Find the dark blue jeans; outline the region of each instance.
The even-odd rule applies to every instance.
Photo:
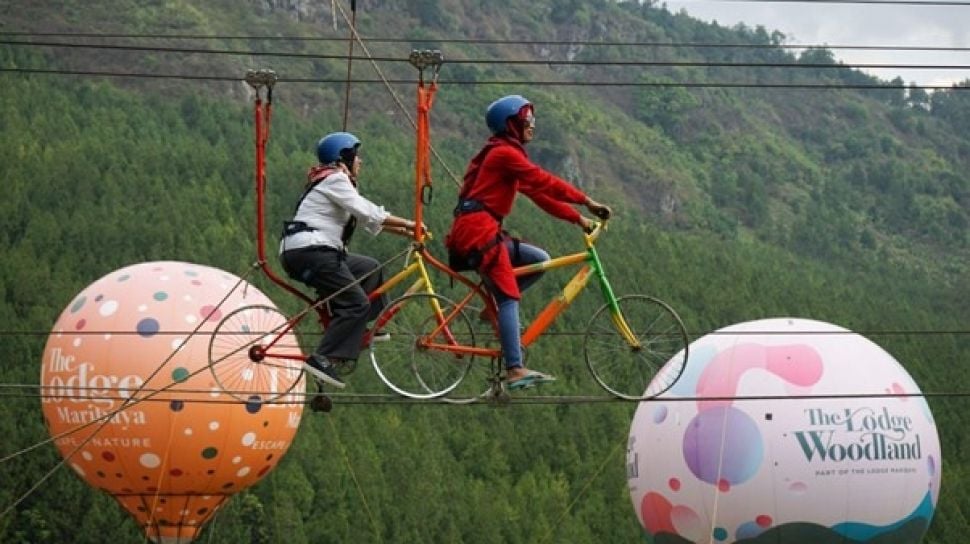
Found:
[[[495,298],[498,308],[498,321],[500,337],[506,368],[522,367],[522,360],[519,309],[519,300],[510,298],[492,285],[486,277],[485,283],[489,290]],[[513,240],[508,240],[504,243],[508,251],[513,267],[523,266],[549,260],[550,256],[543,249],[519,241],[517,249]],[[542,272],[516,277],[520,293],[527,289],[543,276]]]

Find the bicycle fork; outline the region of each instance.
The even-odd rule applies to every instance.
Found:
[[[604,299],[609,306],[612,321],[627,343],[633,351],[639,351],[642,347],[641,343],[627,323],[620,308],[616,297],[603,269],[601,262],[594,247],[590,247],[589,252],[590,262],[599,283]]]

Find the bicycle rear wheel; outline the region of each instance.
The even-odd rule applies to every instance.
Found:
[[[474,334],[469,317],[461,310],[456,310],[456,304],[446,297],[428,293],[416,293],[401,297],[391,302],[379,315],[375,323],[375,329],[390,333],[390,340],[372,343],[370,350],[371,360],[377,374],[386,385],[400,395],[415,399],[432,399],[442,397],[456,388],[465,376],[473,363],[474,355],[451,352],[434,346],[474,346]],[[448,316],[452,317],[440,328],[439,323]]]
[[[669,305],[655,298],[642,295],[626,295],[617,299],[619,310],[639,345],[631,346],[617,326],[609,304],[605,304],[595,313],[588,326],[584,341],[584,352],[587,364],[595,380],[605,389],[617,397],[629,400],[642,400],[658,396],[672,387],[682,374],[688,357],[688,337],[685,327],[677,314]]]
[[[275,400],[288,393],[299,384],[303,384],[302,351],[294,332],[290,331],[280,338],[279,334],[288,324],[287,318],[278,310],[270,306],[254,305],[239,308],[226,315],[213,330],[209,345],[209,369],[215,380],[224,392],[244,402],[265,402]],[[263,348],[275,340],[277,341],[268,352]]]

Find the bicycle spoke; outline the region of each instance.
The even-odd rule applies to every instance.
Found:
[[[302,371],[301,367],[302,351],[291,329],[280,338],[281,331],[288,329],[289,322],[277,309],[267,306],[247,306],[233,311],[223,319],[212,333],[209,349],[209,364],[211,373],[223,391],[245,402],[273,400],[286,394],[302,381]],[[255,361],[250,350],[268,345],[273,344],[269,351]]]
[[[630,295],[618,299],[618,304],[624,319],[640,346],[631,346],[615,325],[610,307],[606,304],[595,313],[588,327],[584,348],[587,363],[596,381],[609,392],[621,398],[633,400],[653,397],[669,389],[682,373],[687,355],[687,335],[682,323],[674,311],[666,304],[656,299],[640,295]]]

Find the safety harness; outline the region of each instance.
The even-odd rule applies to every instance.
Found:
[[[491,240],[481,247],[470,250],[466,253],[459,253],[449,248],[449,267],[456,271],[478,270],[481,266],[484,255],[494,247],[511,238],[514,244],[514,257],[518,258],[520,240],[512,236],[506,231],[501,228],[504,218],[477,199],[471,199],[464,196],[470,193],[478,177],[478,169],[468,174],[474,175],[474,179],[466,181],[458,198],[458,202],[453,211],[453,216],[457,218],[462,215],[484,211],[494,218],[498,223],[500,227],[499,233]],[[490,143],[481,151],[482,163],[489,152],[499,144]]]

